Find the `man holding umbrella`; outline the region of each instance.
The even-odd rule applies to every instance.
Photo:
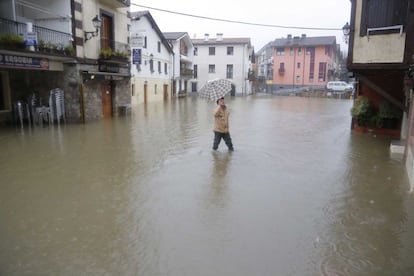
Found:
[[[216,100],[217,106],[214,111],[214,135],[213,150],[217,150],[222,138],[224,140],[230,152],[234,150],[231,138],[229,131],[229,111],[224,101],[224,96]]]

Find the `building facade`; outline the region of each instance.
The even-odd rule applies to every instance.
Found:
[[[158,27],[155,21],[149,11],[141,11],[131,13],[132,26],[131,30],[132,62],[131,70],[132,80],[132,107],[136,106],[141,103],[164,101],[168,100],[172,94],[171,78],[173,69],[172,62],[174,54],[171,46]]]
[[[308,37],[304,34],[292,37],[290,34],[286,38],[276,39],[264,47],[272,49],[272,54],[270,58],[266,50],[261,51],[263,56],[260,67],[263,72],[260,72],[264,78],[267,91],[277,92],[278,90],[289,89],[297,89],[306,88],[323,89],[328,81],[338,79],[339,67],[338,61],[339,45],[337,45],[335,36],[319,37]],[[269,70],[269,64],[273,64],[273,71]],[[266,76],[264,69],[266,67]],[[269,71],[273,74],[271,77]]]
[[[374,133],[379,134],[384,133],[400,140],[396,141],[397,147],[391,143],[390,148],[399,148],[403,155],[411,183],[414,183],[414,121],[412,91],[413,87],[414,49],[413,41],[414,37],[414,5],[412,1],[405,0],[397,1],[378,1],[354,0],[351,7],[351,20],[349,26],[346,30],[349,35],[349,53],[347,65],[349,71],[353,73],[357,83],[355,104],[365,98],[373,111],[370,116],[377,119],[361,126],[359,118],[354,116],[352,126],[355,131],[360,131],[369,127]],[[383,121],[392,119],[396,124],[391,127],[377,124],[378,118]],[[390,117],[390,112],[382,112],[384,106],[388,106],[387,110],[400,115]]]
[[[197,92],[207,81],[220,78],[229,80],[234,84],[230,95],[247,95],[252,94],[252,84],[249,77],[252,73],[252,63],[254,60],[254,50],[251,44],[250,38],[225,38],[220,33],[214,38],[210,38],[207,33],[204,39],[193,39],[194,51],[194,58],[193,73],[194,77],[191,81],[191,92]]]
[[[37,100],[34,104],[48,106],[51,90],[58,88],[64,91],[64,103],[67,122],[86,122],[116,115],[119,107],[130,102],[129,52],[129,1],[113,0],[98,0],[86,2],[79,0],[66,1],[62,0],[51,1],[39,0],[18,1],[6,0],[1,2],[0,17],[0,75],[1,79],[0,102],[0,123],[13,123],[17,101],[29,105],[29,98],[35,95]],[[99,25],[97,29],[92,23],[93,18]],[[104,57],[101,52],[105,49],[108,54]]]
[[[193,78],[193,69],[194,47],[192,42],[187,32],[163,32],[164,35],[173,49],[174,54],[173,59],[173,67],[172,76],[173,90],[172,92],[173,96],[184,96],[188,93],[190,88],[189,84],[189,80]]]

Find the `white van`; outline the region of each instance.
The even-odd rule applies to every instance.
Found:
[[[348,83],[344,81],[330,81],[332,82],[328,82],[326,87],[328,91],[333,92],[349,92],[353,91],[353,85]]]

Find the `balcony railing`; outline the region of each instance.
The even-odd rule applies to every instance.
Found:
[[[191,69],[185,68],[181,68],[180,71],[180,75],[183,76],[188,76],[192,77],[193,75],[193,70]]]
[[[63,49],[65,46],[72,45],[72,35],[68,33],[61,32],[46,28],[33,25],[33,30],[37,35],[37,43],[44,42],[42,43],[52,44],[58,48]],[[27,33],[27,27],[26,23],[23,23],[2,18],[0,18],[0,33],[16,34],[24,37]]]

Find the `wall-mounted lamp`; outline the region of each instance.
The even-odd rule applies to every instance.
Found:
[[[102,20],[100,19],[98,15],[92,19],[92,21],[93,25],[96,30],[91,32],[84,31],[85,42],[98,35],[100,29],[102,24]]]
[[[343,31],[345,43],[348,43],[349,39],[350,31],[351,29],[349,23],[347,22],[343,27],[342,29]]]
[[[151,53],[149,57],[150,57],[150,60],[153,60],[153,56],[154,57],[152,53]]]

